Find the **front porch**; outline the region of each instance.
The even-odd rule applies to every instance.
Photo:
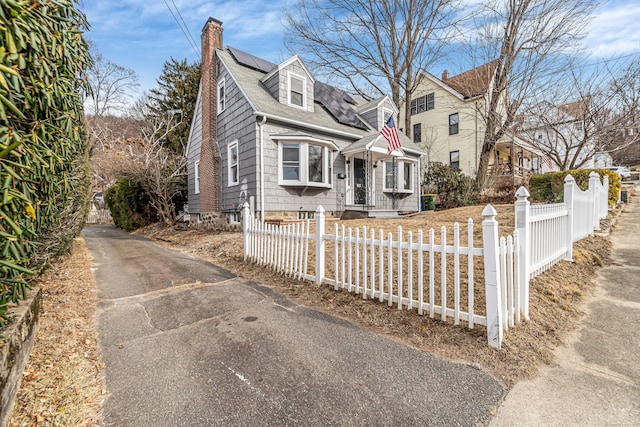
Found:
[[[386,142],[378,133],[364,138],[341,151],[345,159],[345,177],[344,214],[341,218],[398,218],[400,213],[419,211],[419,161],[421,153],[404,146],[388,155]]]
[[[487,177],[491,187],[497,188],[516,187],[523,185],[528,186],[531,175],[541,173],[541,161],[542,153],[530,144],[514,135],[510,135],[504,138],[495,145],[487,170]]]

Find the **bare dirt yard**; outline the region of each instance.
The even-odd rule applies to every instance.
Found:
[[[298,281],[243,260],[242,234],[238,232],[216,232],[191,229],[185,226],[170,227],[159,223],[136,232],[171,248],[207,259],[243,277],[263,283],[298,303],[348,320],[362,327],[421,350],[430,352],[445,358],[475,366],[492,374],[509,389],[518,381],[534,376],[540,366],[553,363],[553,349],[561,344],[575,328],[581,317],[585,301],[594,290],[594,277],[597,270],[610,262],[610,243],[605,234],[612,225],[613,212],[602,224],[603,232],[576,243],[574,247],[574,263],[562,262],[530,282],[530,321],[521,323],[506,333],[502,350],[495,350],[487,345],[486,329],[480,325],[473,330],[426,316],[418,316],[416,311],[399,310],[345,291]],[[80,237],[75,244],[73,256],[52,269],[34,285],[43,287],[44,301],[40,329],[25,375],[10,424],[16,426],[64,425],[101,425],[100,406],[106,396],[100,353],[93,321],[96,299],[90,261],[83,241]],[[351,227],[366,227],[393,231],[401,224],[405,231],[453,226],[454,221],[464,225],[471,217],[480,229],[482,206],[424,213],[396,220],[351,220],[343,222]],[[513,205],[497,206],[501,236],[513,232]]]

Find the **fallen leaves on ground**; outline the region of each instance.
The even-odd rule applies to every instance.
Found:
[[[53,266],[32,285],[42,288],[42,306],[40,314],[40,322],[34,346],[24,372],[21,388],[17,395],[9,425],[13,427],[24,426],[101,426],[101,408],[106,395],[104,372],[94,321],[96,290],[87,249],[82,238],[78,238],[74,243],[72,255],[59,264]]]

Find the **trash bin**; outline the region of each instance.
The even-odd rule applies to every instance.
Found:
[[[628,202],[628,194],[627,190],[621,190],[621,192],[620,196],[621,202],[626,203]]]
[[[435,194],[423,194],[422,197],[422,202],[423,210],[435,210],[435,204],[437,195]]]

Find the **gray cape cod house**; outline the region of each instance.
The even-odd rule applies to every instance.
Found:
[[[338,217],[356,212],[361,216],[386,216],[418,211],[420,207],[420,185],[419,178],[421,150],[400,131],[401,148],[387,154],[387,140],[379,133],[388,116],[397,117],[398,111],[387,95],[372,101],[356,99],[344,91],[316,80],[297,55],[279,64],[274,64],[233,48],[222,48],[222,22],[210,17],[202,31],[202,73],[199,93],[186,151],[188,170],[188,209],[191,223],[238,223],[243,203],[248,202],[251,210],[257,217],[267,220],[309,218],[320,204],[328,216]]]

